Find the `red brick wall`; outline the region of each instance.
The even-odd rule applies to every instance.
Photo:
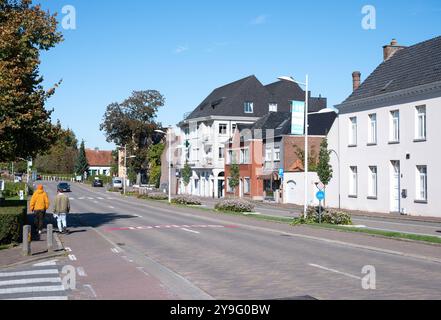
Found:
[[[299,158],[297,155],[297,146],[302,150],[304,150],[305,138],[301,136],[297,137],[298,136],[285,136],[283,142],[284,145],[283,150],[283,166],[287,172],[291,168],[292,168],[294,164]],[[315,157],[318,160],[320,149],[320,145],[324,137],[309,137],[308,140],[309,145],[308,146],[309,150]]]

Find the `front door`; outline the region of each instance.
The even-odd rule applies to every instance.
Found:
[[[400,173],[401,175],[400,166],[400,161],[391,161],[391,184],[390,182],[391,190],[391,212],[400,212]]]

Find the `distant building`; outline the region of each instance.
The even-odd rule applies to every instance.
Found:
[[[86,149],[86,156],[89,166],[89,176],[95,176],[100,175],[107,176],[111,176],[111,170],[114,159],[113,161],[112,151],[102,151],[98,149]]]
[[[339,117],[329,135],[329,146],[333,151],[331,157],[334,170],[334,177],[327,189],[327,204],[336,207],[340,206],[345,209],[385,213],[397,213],[441,217],[441,202],[437,194],[439,190],[438,184],[441,180],[441,166],[439,162],[441,157],[441,127],[439,123],[441,116],[441,36],[409,47],[400,46],[395,39],[390,44],[383,47],[384,60],[370,76],[361,84],[359,71],[353,73],[353,92],[346,100],[336,107],[339,111]]]

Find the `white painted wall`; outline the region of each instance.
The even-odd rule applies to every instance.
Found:
[[[305,185],[305,174],[302,172],[297,173],[289,172],[284,174],[283,189],[284,194],[283,197],[283,203],[288,204],[304,205]],[[319,190],[317,188],[315,183],[320,181],[316,173],[310,172],[308,175],[308,205],[312,206],[313,205],[317,206],[320,202],[316,199],[316,195]],[[291,189],[291,185],[295,185],[294,190]]]
[[[401,189],[407,189],[409,196],[405,199],[401,198],[401,208],[405,210],[406,214],[441,217],[441,197],[437,194],[440,189],[438,185],[441,181],[441,127],[439,123],[441,116],[441,98],[435,98],[426,100],[375,109],[349,114],[344,114],[339,116],[329,134],[329,148],[337,151],[341,159],[341,171],[340,175],[342,208],[372,212],[390,213],[391,203],[391,172],[391,160],[399,160],[401,165]],[[416,165],[428,165],[428,204],[415,203],[416,195]],[[415,107],[426,104],[427,130],[427,142],[415,142],[416,114]],[[332,153],[331,162],[334,169],[334,177],[328,188],[328,205],[338,208],[338,190],[339,178],[337,157]],[[400,144],[389,144],[390,114],[392,110],[400,110]],[[378,200],[368,200],[368,166],[378,166]],[[377,113],[377,146],[368,146],[368,116],[373,113]],[[358,166],[358,198],[349,198],[349,166]],[[357,115],[358,125],[358,140],[357,147],[348,147],[349,141],[349,118]],[[410,159],[406,159],[406,154],[410,154]]]

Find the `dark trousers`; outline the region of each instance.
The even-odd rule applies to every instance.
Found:
[[[34,220],[34,224],[37,231],[42,231],[44,227],[45,215],[46,212],[44,211],[35,211],[34,213],[35,215]]]

